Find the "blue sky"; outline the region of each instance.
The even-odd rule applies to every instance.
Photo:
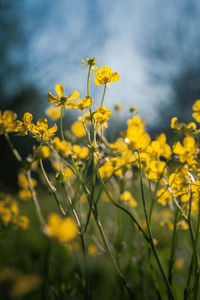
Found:
[[[81,59],[90,56],[95,56],[100,65],[107,65],[120,74],[120,81],[109,88],[106,95],[105,104],[108,108],[112,108],[115,103],[123,103],[125,113],[130,106],[135,106],[148,124],[155,126],[159,116],[158,108],[167,106],[173,98],[173,91],[171,87],[171,81],[188,65],[194,63],[199,56],[198,41],[200,41],[200,34],[198,30],[200,11],[200,6],[197,0],[170,0],[166,1],[154,0],[108,0],[61,0],[57,1],[45,0],[41,1],[35,0],[23,0],[20,9],[23,20],[22,25],[28,41],[23,58],[26,65],[26,76],[24,80],[30,80],[36,83],[42,90],[45,95],[52,90],[56,84],[61,83],[65,86],[66,95],[76,89],[80,91],[81,96],[85,96],[86,90],[86,74],[81,65]],[[99,101],[102,92],[102,88],[92,88],[92,95]],[[18,52],[13,52],[16,57]]]

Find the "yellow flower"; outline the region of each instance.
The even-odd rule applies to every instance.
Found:
[[[55,86],[55,90],[57,94],[56,96],[52,95],[53,94],[49,92],[48,95],[48,101],[51,103],[56,104],[56,106],[64,106],[67,110],[68,103],[69,103],[73,100],[77,99],[79,96],[79,92],[75,90],[72,94],[68,96],[69,97],[64,96],[64,89],[63,85],[60,84]]]
[[[157,202],[163,205],[165,205],[169,203],[172,203],[173,201],[172,195],[171,195],[169,191],[164,188],[162,188],[158,190],[157,193]]]
[[[43,146],[37,146],[39,147],[33,146],[33,156],[34,160],[43,159],[50,157],[51,153],[49,147],[45,145]]]
[[[72,149],[74,153],[73,156],[74,159],[81,158],[79,159],[83,159],[87,157],[89,153],[89,149],[86,147],[81,147],[78,145],[73,145]]]
[[[131,207],[135,207],[137,206],[137,202],[136,201],[133,197],[129,191],[124,191],[120,196],[120,200],[128,203]]]
[[[18,177],[18,184],[21,188],[26,189],[30,188],[29,187],[28,181],[27,178],[23,172],[19,172]],[[36,180],[32,178],[31,181],[32,179],[32,184],[34,188],[37,184],[37,181]]]
[[[147,166],[145,170],[146,177],[151,180],[155,181],[159,180],[159,179],[162,173],[164,177],[165,176],[167,172],[166,165],[167,164],[163,161],[152,160]]]
[[[90,244],[88,248],[88,253],[91,255],[95,255],[98,251],[98,249],[95,244]]]
[[[94,80],[95,84],[99,86],[103,84],[109,86],[110,82],[117,82],[119,79],[119,74],[116,72],[113,73],[111,68],[109,67],[102,67],[97,70],[99,71],[94,72],[95,79]]]
[[[72,146],[70,142],[65,141],[61,141],[59,137],[55,137],[53,140],[53,144],[56,150],[60,152],[63,157],[65,157],[71,154],[72,154]]]
[[[32,197],[31,193],[29,189],[21,189],[19,192],[19,198],[22,200],[28,200],[32,198]]]
[[[20,216],[16,219],[15,224],[15,225],[22,229],[27,229],[29,226],[29,219],[25,216]]]
[[[76,122],[72,124],[71,129],[73,134],[78,138],[80,138],[86,135],[86,132],[82,121],[76,121]]]
[[[107,109],[106,107],[102,105],[103,106],[101,106],[97,108],[96,106],[96,111],[93,116],[94,119],[100,124],[101,124],[101,125],[109,120],[111,113],[112,115],[112,110]]]
[[[193,122],[191,122],[187,124],[183,123],[179,123],[177,117],[173,117],[171,121],[171,128],[175,129],[179,131],[185,135],[189,135],[193,133],[196,129],[196,124]]]
[[[102,178],[108,178],[113,174],[114,170],[114,168],[111,162],[112,161],[108,161],[98,169],[100,170],[99,171]]]
[[[32,122],[33,117],[32,114],[31,114],[27,112],[23,116],[22,121],[17,121],[17,125],[15,129],[15,133],[16,131],[20,136],[27,135],[30,130],[31,130],[33,125]]]
[[[116,104],[114,108],[115,108],[116,111],[120,111],[123,107],[123,105],[119,103],[120,104]]]
[[[52,213],[48,218],[48,222],[44,229],[44,232],[49,236],[53,238],[55,238],[60,242],[65,243],[70,241],[74,239],[78,234],[78,230],[77,226],[73,220],[72,218],[68,217],[64,219],[60,218],[60,216],[54,213]]]
[[[59,119],[60,118],[61,108],[59,107],[49,106],[45,111],[46,115],[51,118],[51,119],[55,121]]]
[[[10,209],[6,207],[0,206],[0,219],[4,222],[2,223],[6,223],[6,224],[10,222],[12,217],[12,215]]]
[[[76,102],[72,102],[68,104],[68,108],[72,110],[75,109],[80,109],[82,111],[88,108],[92,105],[93,99],[91,97],[87,96],[87,97],[81,99],[77,99]]]
[[[86,57],[85,61],[84,59],[81,60],[83,68],[84,66],[84,69],[87,65],[91,68],[95,70],[97,69],[96,64],[97,63],[95,58],[93,57],[88,58],[90,57]]]
[[[12,111],[8,110],[4,111],[2,115],[1,109],[0,111],[0,135],[6,132],[11,133],[9,132],[13,132],[15,128],[17,123],[16,122],[17,115]]]
[[[39,120],[38,118],[36,125],[33,125],[32,127],[32,131],[34,135],[34,137],[39,139],[50,140],[54,135],[57,130],[57,126],[55,123],[52,127],[48,128],[47,118],[40,118]]]
[[[193,117],[196,121],[197,122],[199,123],[200,121],[200,100],[198,100],[194,103],[193,107],[192,107],[195,112],[192,114]]]

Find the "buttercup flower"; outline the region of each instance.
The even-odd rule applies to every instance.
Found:
[[[13,111],[7,110],[2,113],[0,110],[0,134],[2,134],[6,132],[13,132],[16,126],[16,120],[17,116]]]
[[[64,96],[64,89],[63,85],[60,84],[55,86],[55,90],[57,94],[56,96],[52,95],[53,94],[49,92],[48,95],[48,101],[51,103],[56,104],[56,106],[64,106],[67,110],[68,106],[67,105],[73,100],[77,99],[79,96],[79,92],[75,90],[72,94],[68,96],[69,97]]]
[[[45,118],[40,118],[39,120],[38,118],[36,125],[33,125],[32,127],[32,131],[34,135],[34,137],[39,139],[50,140],[53,136],[57,130],[57,128],[56,124],[49,128],[48,127],[47,119]]]
[[[196,122],[200,123],[200,99],[198,100],[194,103],[193,107],[192,107],[195,112],[192,114],[193,118],[197,121]]]
[[[45,110],[46,115],[51,118],[51,119],[55,121],[59,119],[60,118],[61,108],[62,107],[58,107],[50,106]]]
[[[113,73],[111,68],[109,67],[102,67],[97,70],[99,71],[94,72],[95,79],[94,80],[95,84],[99,86],[103,84],[109,86],[110,82],[117,82],[119,79],[119,74],[116,72]]]

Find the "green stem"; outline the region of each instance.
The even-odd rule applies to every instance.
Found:
[[[61,106],[60,117],[60,131],[62,140],[65,141],[65,140],[63,132],[63,108],[65,107]]]
[[[4,135],[13,153],[13,154],[17,160],[17,161],[21,163],[22,161],[22,159],[19,153],[15,147],[14,146],[10,139],[9,135],[7,134],[9,133],[4,133]]]
[[[52,184],[48,178],[48,177],[45,171],[43,164],[42,159],[40,159],[40,164],[41,170],[45,179],[45,180],[51,191],[54,197],[59,208],[64,216],[66,216],[66,213],[59,200],[56,194],[56,189]]]
[[[100,174],[99,169],[97,166],[97,174],[100,182],[105,193],[107,197],[113,204],[114,205],[127,214],[131,219],[145,239],[145,241],[146,239],[149,243],[150,241],[147,235],[138,222],[132,214],[125,208],[116,202],[114,200],[111,196],[106,187]]]
[[[36,212],[38,216],[38,218],[42,226],[42,228],[45,224],[45,223],[41,210],[38,199],[37,198],[36,193],[35,193],[33,185],[32,186],[31,171],[29,170],[27,171],[26,172],[27,179],[28,181],[29,189],[31,193],[34,206],[35,206]]]
[[[169,284],[172,285],[172,272],[174,263],[174,259],[176,246],[177,238],[176,239],[177,235],[177,223],[179,214],[178,214],[179,212],[177,208],[176,209],[174,219],[174,224],[172,240],[171,246],[170,257],[169,263],[168,278]]]
[[[98,228],[103,242],[105,247],[106,251],[110,257],[112,262],[114,266],[117,271],[117,272],[122,280],[122,281],[126,288],[128,293],[132,300],[133,295],[132,291],[130,289],[129,285],[123,275],[113,255],[109,244],[107,240],[101,223],[98,214],[97,209],[93,209],[93,215]]]
[[[106,85],[105,83],[104,88],[102,98],[100,106],[100,108],[103,104],[104,99],[106,90]]]
[[[88,267],[87,258],[87,254],[86,250],[85,241],[84,232],[83,232],[80,220],[76,211],[74,207],[73,209],[73,203],[71,198],[67,187],[65,183],[66,182],[63,182],[69,203],[72,208],[72,212],[75,220],[79,229],[79,232],[81,240],[81,245],[83,254],[84,268],[84,273],[86,281],[86,300],[89,299],[90,291],[89,278]]]
[[[91,70],[91,65],[89,65],[88,73],[87,80],[87,95],[89,98],[89,82]]]
[[[171,299],[175,300],[175,297],[173,293],[171,288],[164,270],[161,263],[156,249],[153,241],[149,219],[147,213],[146,204],[145,200],[143,184],[142,175],[142,170],[141,166],[140,153],[138,149],[139,168],[140,170],[140,185],[141,189],[142,201],[145,217],[147,227],[149,235],[150,243],[153,253],[162,276]]]
[[[199,287],[199,266],[197,248],[199,236],[200,224],[200,198],[199,196],[198,214],[197,224],[195,236],[193,246],[193,251],[190,263],[188,275],[187,280],[186,287],[184,291],[184,299],[186,300],[187,298],[190,287],[190,285],[192,274],[193,265],[195,265],[195,288],[194,299],[198,299],[198,294],[197,294]]]

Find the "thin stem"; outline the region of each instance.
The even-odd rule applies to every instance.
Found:
[[[86,296],[86,300],[88,299],[88,295],[90,295],[89,275],[88,271],[87,254],[86,250],[85,241],[84,232],[83,232],[80,220],[76,211],[74,207],[73,209],[73,203],[68,190],[67,185],[63,182],[69,203],[72,208],[72,212],[75,220],[78,226],[79,230],[79,234],[81,239],[81,243],[83,255],[84,265],[84,270],[86,282],[86,292],[87,292]]]
[[[104,88],[102,98],[100,106],[100,108],[103,104],[104,99],[106,90],[106,85],[105,83]]]
[[[64,135],[63,132],[63,124],[62,126],[63,120],[63,108],[65,107],[61,106],[60,117],[60,130],[61,136],[63,141],[65,141]]]
[[[103,242],[105,247],[106,251],[110,257],[113,264],[118,273],[124,284],[129,294],[129,296],[133,297],[133,294],[131,290],[130,289],[129,285],[123,275],[113,255],[109,244],[107,240],[101,223],[98,214],[97,209],[93,209],[93,214],[95,221],[97,225]],[[133,299],[132,297],[131,299]]]
[[[146,239],[149,243],[150,241],[147,235],[138,222],[132,214],[125,208],[116,202],[114,200],[111,196],[106,187],[101,176],[100,171],[99,173],[99,169],[97,166],[97,173],[99,180],[106,195],[109,200],[117,207],[123,211],[129,216],[136,226],[145,239],[145,241]]]
[[[22,159],[17,149],[16,149],[11,141],[9,136],[8,133],[4,133],[4,135],[13,153],[13,154],[17,160],[17,161],[21,163],[22,161]]]
[[[87,80],[87,95],[89,98],[89,82],[91,70],[91,65],[89,65],[88,73]]]
[[[38,216],[38,218],[42,226],[46,225],[45,224],[45,223],[41,210],[38,199],[37,198],[37,197],[32,184],[31,173],[31,171],[29,170],[27,171],[26,172],[27,179],[28,181],[29,189],[31,193],[34,206],[35,206],[36,212]]]
[[[186,300],[187,298],[190,287],[191,278],[192,274],[193,265],[195,265],[195,290],[194,299],[197,299],[197,292],[199,288],[199,268],[198,257],[197,248],[199,236],[200,224],[200,198],[199,196],[198,214],[197,224],[195,236],[193,246],[193,251],[190,263],[189,269],[186,286],[184,293],[184,299]]]
[[[64,216],[66,216],[66,213],[59,200],[56,194],[56,189],[52,184],[48,178],[48,177],[45,171],[43,164],[42,159],[40,159],[40,164],[41,170],[45,179],[45,180],[51,191],[54,197],[59,208]]]
[[[174,262],[174,258],[176,246],[176,244],[177,238],[176,240],[177,234],[177,223],[179,214],[177,213],[179,212],[177,208],[176,209],[174,219],[174,225],[172,239],[170,255],[169,265],[168,278],[170,285],[172,285],[172,273]]]
[[[139,168],[140,170],[140,184],[142,197],[142,201],[145,217],[147,227],[149,235],[150,243],[153,253],[162,276],[168,291],[170,298],[171,299],[175,300],[175,297],[173,293],[171,288],[164,270],[161,263],[156,249],[153,241],[149,219],[147,213],[146,204],[145,200],[143,184],[142,175],[142,170],[141,166],[140,153],[138,149]]]

